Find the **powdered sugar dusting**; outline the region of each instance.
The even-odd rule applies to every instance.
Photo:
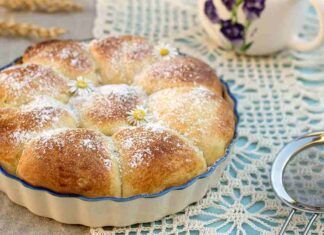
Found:
[[[187,143],[180,137],[176,133],[169,129],[158,124],[150,123],[144,126],[136,127],[130,127],[123,130],[119,133],[122,137],[120,140],[121,148],[125,150],[129,155],[128,164],[130,168],[136,168],[140,166],[149,166],[152,159],[159,156],[170,153],[175,152],[188,147]]]
[[[55,73],[52,69],[33,64],[25,64],[11,67],[5,70],[0,72],[0,87],[6,91],[6,99],[11,103],[18,105],[25,103],[29,101],[33,98],[38,95],[46,95],[55,97],[62,98],[61,96],[68,96],[67,80]]]
[[[153,54],[153,46],[146,41],[144,40],[142,41],[137,41],[129,43],[130,42],[124,42],[123,47],[124,53],[125,53],[127,58],[133,60],[140,60],[144,59],[150,55],[152,56]]]
[[[142,90],[138,87],[129,86],[124,84],[119,84],[121,85],[108,85],[102,86],[98,89],[100,94],[117,97],[121,102],[126,102],[130,99],[143,96],[142,97],[146,96],[143,90]]]
[[[206,64],[201,61],[191,57],[185,56],[178,56],[173,59],[169,60],[160,61],[147,68],[147,70],[144,70],[144,74],[147,73],[154,79],[168,79],[168,82],[175,83],[179,81],[190,82],[194,83],[208,80],[212,81],[217,79],[215,74],[212,68]]]
[[[57,100],[51,97],[43,95],[39,96],[36,96],[31,102],[21,106],[21,109],[24,111],[29,111],[34,109],[37,108],[51,107],[56,108],[63,109],[67,111],[71,112],[71,110],[69,106],[65,104],[64,104]]]
[[[32,49],[31,58],[32,62],[34,57],[47,59],[54,63],[60,63],[60,61],[64,61],[64,64],[78,71],[87,71],[95,68],[92,60],[87,54],[86,50],[87,50],[84,44],[73,41],[51,41],[53,42],[42,44],[37,45]]]
[[[146,149],[136,151],[132,157],[132,159],[129,164],[131,168],[135,168],[139,165],[148,164],[147,160],[146,162],[145,160],[145,156],[150,156],[152,153],[150,148],[146,148]]]
[[[162,133],[168,130],[167,129],[166,127],[161,125],[157,123],[149,123],[143,127],[145,128],[145,129],[149,131],[151,131],[157,133]],[[166,137],[169,135],[164,136]]]
[[[28,141],[39,135],[39,134],[49,132],[49,130],[71,125],[74,123],[66,123],[62,122],[62,119],[70,115],[66,109],[60,107],[65,105],[62,104],[52,105],[60,102],[56,101],[51,102],[45,102],[51,100],[51,98],[43,98],[42,102],[35,100],[36,101],[23,106],[19,109],[8,109],[8,115],[4,115],[1,120],[2,125],[1,128],[2,131],[1,135],[7,136],[13,146],[24,144]]]
[[[122,62],[126,63],[129,61],[135,60],[139,61],[150,55],[153,56],[153,47],[148,41],[143,38],[135,36],[124,36],[120,37],[112,37],[104,38],[100,40],[94,40],[90,43],[90,47],[96,48],[99,54],[107,57],[111,57],[112,62],[113,60],[121,62],[120,59],[125,58],[127,59]]]
[[[12,132],[8,135],[8,136],[12,143],[21,144],[19,143],[24,143],[29,140],[36,136],[36,134],[35,132],[31,132],[20,130],[16,130]]]
[[[123,143],[123,148],[128,149],[130,149],[133,145],[133,139],[129,138],[127,139],[124,141],[123,141],[122,145]]]
[[[105,77],[109,80],[118,81],[124,83],[132,83],[135,74],[139,72],[148,64],[155,60],[153,53],[153,47],[148,41],[143,38],[135,36],[128,36],[114,37],[109,37],[102,40],[96,40],[91,43],[91,50],[101,67]],[[108,71],[105,67],[111,68]]]
[[[36,141],[37,143],[34,147],[38,153],[38,158],[41,159],[48,154],[48,151],[59,151],[62,157],[75,158],[96,158],[100,160],[105,168],[108,170],[111,168],[112,164],[109,152],[108,147],[105,141],[105,136],[97,132],[85,129],[62,129],[46,133],[38,137]]]
[[[22,113],[27,113],[25,114],[33,115],[33,119],[37,121],[35,124],[36,124],[40,127],[44,127],[47,123],[51,122],[53,126],[60,121],[60,118],[64,115],[69,115],[75,119],[76,120],[77,120],[75,115],[74,113],[69,106],[62,103],[50,97],[46,96],[38,96],[31,102],[25,105],[21,106],[21,109]]]
[[[82,141],[82,145],[87,149],[92,150],[96,150],[96,143],[94,143],[94,141],[90,139],[83,139]]]
[[[88,97],[83,99],[71,99],[70,104],[81,114],[79,115],[85,118],[90,119],[94,126],[98,126],[102,124],[109,123],[113,123],[117,121],[124,120],[124,122],[119,124],[123,126],[123,125],[127,124],[127,113],[133,109],[139,104],[143,102],[147,98],[144,92],[138,88],[125,85],[107,85],[101,87],[94,92]]]
[[[149,108],[160,122],[164,125],[181,130],[181,134],[192,139],[199,141],[203,138],[220,135],[229,135],[234,130],[229,130],[234,127],[229,124],[229,120],[233,120],[233,114],[226,102],[221,96],[219,96],[208,89],[203,87],[196,87],[194,88],[176,88],[163,90],[152,95],[149,101]]]

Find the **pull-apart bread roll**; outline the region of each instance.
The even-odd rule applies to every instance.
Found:
[[[107,135],[111,135],[122,128],[129,125],[128,120],[127,122],[128,113],[142,103],[146,97],[146,94],[141,89],[122,84],[120,85],[106,85],[101,87],[87,97],[77,97],[71,99],[71,104],[79,115],[81,122],[81,127],[100,130],[103,133]]]
[[[15,65],[0,72],[0,165],[8,172],[14,174],[34,186],[44,187],[59,193],[74,194],[90,197],[128,197],[136,195],[157,193],[170,187],[182,185],[204,172],[224,154],[234,134],[235,120],[233,105],[222,84],[212,68],[202,61],[190,56],[184,56],[174,47],[168,43],[151,44],[143,37],[126,35],[93,40],[87,43],[70,40],[55,40],[39,43],[27,49],[23,57],[23,65]]]
[[[9,172],[15,174],[17,165],[22,151],[25,144],[40,133],[52,129],[66,127],[76,127],[76,121],[73,116],[63,104],[58,104],[58,102],[52,101],[46,102],[44,97],[41,103],[36,101],[20,108],[0,108],[0,164]]]
[[[122,196],[127,197],[139,194],[157,193],[166,188],[183,184],[192,178],[200,174],[206,170],[206,163],[200,151],[187,140],[180,136],[175,132],[169,129],[153,124],[149,124],[144,126],[126,128],[113,135],[113,140],[120,155],[120,163],[122,183]]]
[[[104,39],[100,40],[94,40],[90,45],[90,50],[99,67],[99,70],[104,84],[119,83],[123,83],[130,84],[133,80],[134,75],[138,73],[145,65],[152,63],[155,59],[153,52],[153,46],[145,39],[141,37],[126,35],[127,36],[113,37],[108,37]]]
[[[224,155],[224,153],[234,134],[235,119],[231,105],[220,96],[205,88],[201,87],[195,88],[184,87],[180,88],[174,88],[162,90],[153,94],[149,99],[148,104],[150,110],[160,122],[178,131],[182,134],[191,139],[203,152],[208,165],[212,165],[219,157]]]
[[[94,62],[87,50],[86,45],[82,43],[70,40],[53,40],[40,43],[28,48],[25,53],[23,57],[23,62],[39,64],[48,66],[61,73],[65,76],[71,79],[76,79],[80,77],[90,80],[96,85],[99,81],[99,77],[96,73],[96,67]]]
[[[10,67],[0,72],[0,106],[19,106],[23,104],[27,103],[31,101],[36,97],[40,95],[45,95],[53,97],[63,102],[67,102],[69,98],[68,84],[68,80],[64,78],[55,72],[50,68],[45,67],[35,64],[24,64]]]
[[[140,73],[134,78],[134,84],[140,86],[149,94],[153,93],[160,90],[167,88],[180,87],[184,87],[188,86],[192,87],[203,86],[213,91],[217,94],[222,94],[222,86],[220,81],[216,75],[214,70],[207,64],[200,60],[193,57],[187,56],[177,56],[168,60],[161,60],[147,67]]]
[[[17,175],[29,183],[33,185],[47,188],[60,193],[76,194],[91,197],[114,196],[121,196],[121,190],[119,172],[114,153],[110,146],[109,139],[101,133],[86,129],[66,129],[47,133],[34,139],[27,144],[23,152],[17,168]]]

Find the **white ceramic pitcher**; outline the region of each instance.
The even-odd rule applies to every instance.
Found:
[[[199,16],[204,28],[210,36],[214,39],[218,46],[227,49],[233,49],[240,53],[251,55],[264,55],[276,52],[286,48],[290,48],[302,51],[309,51],[317,48],[322,44],[324,37],[324,0],[309,0],[316,10],[319,20],[319,31],[317,36],[309,41],[304,41],[298,36],[298,32],[303,23],[308,4],[307,0],[199,0]]]

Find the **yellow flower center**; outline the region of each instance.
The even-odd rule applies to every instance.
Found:
[[[162,48],[161,50],[160,48],[160,54],[161,56],[165,56],[169,55],[170,51],[166,48]]]
[[[141,121],[145,119],[146,114],[145,110],[141,109],[137,109],[133,111],[133,118],[138,121]]]
[[[82,80],[78,80],[76,84],[78,88],[79,88],[83,89],[88,87],[88,83],[86,81]]]

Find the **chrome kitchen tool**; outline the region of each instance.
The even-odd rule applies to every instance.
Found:
[[[312,213],[311,219],[309,221],[302,234],[307,234],[314,222],[321,213],[324,213],[324,131],[305,135],[287,144],[278,154],[273,164],[271,172],[271,180],[272,186],[278,197],[287,205],[292,208],[291,212],[282,227],[280,233],[283,234],[296,211],[302,211]]]

